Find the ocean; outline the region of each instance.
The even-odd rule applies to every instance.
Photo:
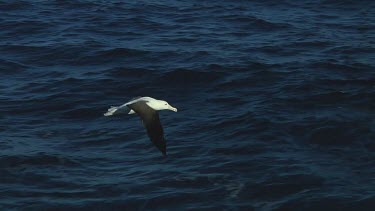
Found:
[[[70,1],[46,0],[24,1],[2,0],[0,7],[0,210],[281,210],[375,210],[375,1],[294,0],[246,1],[183,1],[161,0],[120,1],[84,0]],[[179,111],[160,111],[160,118],[164,127],[168,156],[164,157],[150,141],[139,117],[135,115],[102,116],[110,106],[118,106],[137,96],[148,96],[167,101]]]

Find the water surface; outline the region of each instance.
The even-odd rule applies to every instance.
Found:
[[[6,210],[109,210],[188,209],[211,210],[371,210],[375,205],[375,114],[375,76],[374,72],[375,14],[373,1],[272,1],[223,1],[217,2],[153,0],[137,1],[15,1],[5,0],[0,3],[0,153],[0,208]],[[177,113],[165,111],[160,112],[168,145],[168,158],[164,158],[150,142],[138,117],[130,115],[110,118],[102,116],[109,106],[121,104],[136,96],[150,96],[165,100],[179,109]]]

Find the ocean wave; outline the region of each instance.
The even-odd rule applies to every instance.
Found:
[[[331,70],[346,71],[363,71],[363,67],[367,67],[365,66],[364,66],[356,64],[344,64],[338,62],[338,61],[332,60],[334,61],[321,61],[308,65],[311,67],[317,69]]]
[[[46,33],[45,32],[45,31],[53,27],[53,24],[49,22],[38,20],[23,20],[19,21],[3,21],[0,23],[0,27],[2,27],[6,32],[5,34],[8,36],[16,36],[20,34],[25,34],[23,35],[27,36]]]
[[[337,1],[333,0],[322,0],[318,3],[322,5],[337,6],[347,6],[345,7],[350,8],[352,5],[353,7],[352,1],[348,0]],[[372,2],[371,0],[363,0],[365,1],[361,1],[358,5],[357,3],[356,6],[361,5],[365,6],[366,5],[369,3],[373,3]]]
[[[327,86],[329,85],[348,86],[361,86],[359,87],[371,86],[375,84],[375,78],[365,78],[363,79],[324,79],[317,81],[317,83],[327,85]]]
[[[248,197],[252,195],[256,195],[257,197],[270,199],[275,198],[282,196],[286,196],[310,190],[319,188],[323,186],[325,182],[324,178],[313,174],[290,174],[292,175],[278,176],[272,177],[261,183],[256,184],[252,185],[252,189],[248,187],[243,189],[243,191],[239,194],[244,197]]]
[[[8,11],[17,10],[29,9],[32,5],[32,3],[28,1],[15,1],[17,2],[11,1],[4,1],[0,3],[0,10],[2,10],[6,12]]]
[[[22,72],[28,68],[28,66],[20,63],[19,62],[15,62],[10,60],[4,60],[0,59],[0,69],[2,73],[7,74],[13,74]]]
[[[100,51],[96,53],[96,56],[101,57],[108,57],[112,58],[123,57],[142,56],[150,52],[146,51],[134,49],[126,48],[115,48],[113,49],[106,50],[104,51]]]
[[[38,65],[45,66],[56,65],[54,64],[59,63],[74,64],[79,58],[88,57],[88,52],[93,47],[87,46],[83,48],[79,45],[53,45],[55,46],[47,45],[4,45],[0,46],[3,51],[8,52],[9,56],[18,58],[21,61],[26,64],[33,64],[34,66]]]
[[[229,15],[225,15],[220,17],[220,19],[224,19],[223,20],[233,24],[240,24],[241,27],[244,27],[248,29],[252,28],[257,29],[271,30],[274,29],[283,29],[293,27],[291,24],[287,23],[281,23],[268,21],[264,19],[258,18],[260,17],[250,16],[249,16]]]
[[[104,72],[108,75],[115,78],[122,78],[126,79],[133,78],[150,78],[155,76],[155,71],[149,69],[137,68],[130,68],[116,67],[118,68],[114,68],[102,71]]]
[[[212,71],[209,72],[198,70],[180,69],[176,69],[165,73],[160,77],[158,81],[161,83],[172,86],[179,84],[180,86],[184,86],[196,84],[201,84],[203,83],[207,85],[208,84],[214,83],[216,81],[220,79],[224,76],[224,73],[223,73]]]
[[[97,108],[93,109],[92,107],[86,106],[88,107],[83,107],[71,109],[67,111],[62,112],[61,114],[63,118],[74,119],[80,120],[87,119],[91,119],[101,117],[102,115],[103,110]]]
[[[230,78],[226,80],[224,80],[215,86],[215,89],[225,90],[232,89],[240,89],[247,88],[250,90],[254,87],[266,87],[270,88],[277,85],[276,81],[281,80],[285,77],[292,73],[284,72],[280,72],[269,70],[256,69],[248,68],[247,74],[234,78]]]
[[[349,46],[339,46],[331,47],[324,51],[325,53],[344,54],[370,54],[374,52],[374,47],[368,46],[357,47],[348,45]],[[366,67],[369,64],[358,64],[358,65]]]
[[[292,199],[282,203],[274,210],[293,210],[297,207],[299,208],[296,210],[305,210],[307,211],[331,209],[352,210],[371,210],[375,205],[374,201],[375,197],[373,196],[362,198],[346,196],[348,197],[338,197],[332,196],[324,198],[319,199],[309,196],[304,198],[300,197],[296,199]]]
[[[54,155],[42,153],[37,153],[39,154],[29,155],[12,155],[4,156],[0,157],[0,166],[3,168],[10,168],[28,166],[39,166],[54,165],[69,166],[71,167],[76,166],[80,166],[80,163],[78,162],[73,159],[57,155]]]
[[[52,48],[48,46],[25,45],[13,44],[11,45],[0,45],[1,49],[9,53],[20,54],[29,54],[32,52],[34,55],[37,54],[45,53],[46,51],[50,51]]]
[[[350,126],[340,126],[340,124],[336,125],[328,126],[323,126],[312,131],[309,136],[309,143],[313,144],[324,145],[347,145],[360,141],[361,138],[356,135],[355,130]]]

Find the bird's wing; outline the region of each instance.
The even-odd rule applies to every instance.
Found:
[[[147,105],[146,101],[139,101],[132,104],[127,105],[130,109],[134,110],[141,118],[146,129],[149,137],[154,145],[164,154],[162,155],[166,155],[166,142],[164,138],[164,135],[162,126],[159,117],[158,112],[153,109]]]
[[[128,102],[124,104],[123,105],[123,106],[127,106],[131,104],[133,104],[140,101],[146,101],[148,100],[144,97],[136,97],[132,99]]]

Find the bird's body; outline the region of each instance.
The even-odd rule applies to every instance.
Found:
[[[108,109],[104,116],[108,116],[127,113],[132,114],[136,113],[140,116],[150,138],[153,144],[166,156],[166,142],[165,142],[163,129],[159,119],[158,110],[171,110],[177,112],[177,109],[169,105],[166,101],[160,100],[155,99],[150,97],[138,97],[120,106],[116,107],[112,107]]]

